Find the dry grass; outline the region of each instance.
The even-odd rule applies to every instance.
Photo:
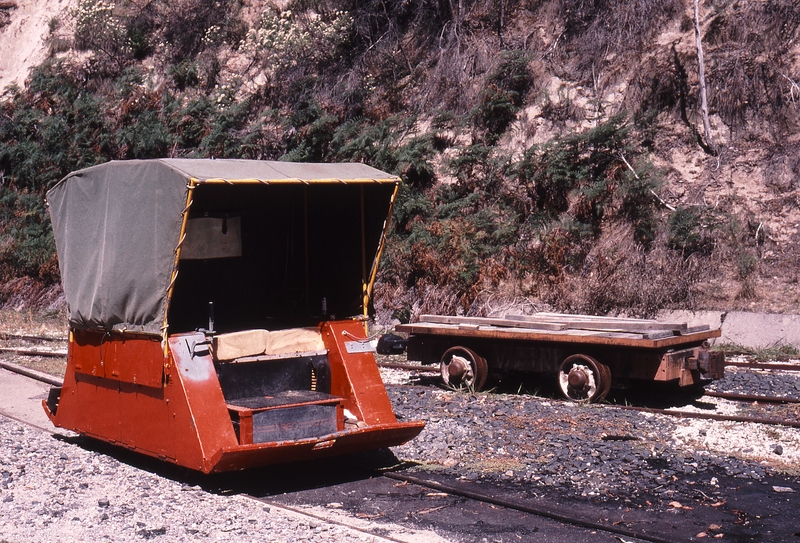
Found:
[[[547,292],[543,293],[543,299],[559,311],[602,315],[624,312],[632,316],[651,317],[659,310],[679,302],[684,307],[691,307],[692,286],[698,278],[699,264],[695,258],[684,259],[679,253],[667,249],[665,239],[658,238],[648,251],[634,241],[630,225],[619,225],[604,232],[598,242],[592,247],[581,269],[574,273],[566,275]]]
[[[710,77],[715,90],[711,95],[711,105],[729,125],[744,130],[748,121],[758,118],[765,120],[771,125],[781,125],[773,132],[782,133],[795,126],[800,118],[800,111],[792,93],[787,91],[797,79],[797,74],[792,73],[793,66],[787,60],[787,53],[800,30],[800,6],[793,0],[771,0],[764,2],[737,2],[725,9],[716,12],[706,28],[704,39],[709,45]]]
[[[38,336],[65,340],[40,342],[23,340],[11,338],[1,341],[2,347],[35,350],[66,350],[66,336],[67,324],[66,315],[61,311],[44,311],[0,309],[0,333],[12,335]],[[0,359],[4,361],[59,377],[63,377],[66,367],[66,357],[46,357],[24,356],[13,353],[0,353]]]
[[[63,310],[34,310],[24,309],[16,310],[15,309],[0,309],[0,332],[8,334],[38,336],[65,339],[68,326],[66,314]]]

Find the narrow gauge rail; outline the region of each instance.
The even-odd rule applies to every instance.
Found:
[[[725,366],[740,367],[750,369],[778,370],[783,371],[800,371],[800,364],[780,363],[741,362],[734,361],[726,361]]]
[[[470,511],[476,502],[489,505],[496,512],[500,508],[520,515],[515,518],[536,519],[536,530],[540,530],[538,536],[547,538],[548,532],[539,528],[540,519],[547,521],[553,521],[562,527],[562,535],[553,540],[564,541],[564,526],[574,540],[587,540],[587,535],[591,541],[601,540],[600,534],[608,534],[604,540],[630,541],[620,536],[648,543],[676,543],[676,538],[653,533],[645,529],[626,528],[624,519],[600,521],[585,512],[576,512],[573,508],[535,502],[502,495],[504,489],[496,487],[490,492],[473,483],[447,478],[443,481],[428,478],[423,474],[410,474],[400,471],[385,471],[382,478],[427,491],[434,491],[434,495],[450,495],[455,501],[417,512],[422,513],[431,513],[444,509],[449,520],[464,517],[454,510]],[[377,478],[369,478],[378,489],[374,496],[385,495],[385,491],[380,491],[381,483]],[[278,506],[309,514],[301,509],[296,509],[279,501]],[[256,497],[254,498],[270,505],[277,503],[270,499]],[[320,515],[315,518],[328,522],[328,517]],[[436,521],[430,520],[425,525],[436,526]],[[390,536],[382,536],[391,541],[398,541]],[[512,540],[522,536],[516,533]],[[414,491],[406,491],[408,495]]]
[[[786,363],[776,363],[742,362],[725,360],[724,366],[737,367],[752,369],[776,370],[780,371],[800,371],[800,364]],[[67,357],[67,351],[45,351],[34,349],[7,347],[2,347],[0,352],[8,352],[24,356],[61,357]],[[439,373],[440,369],[436,367],[424,366],[408,364],[386,363],[378,363],[379,367],[383,367],[393,369],[400,369],[416,371],[428,373]],[[4,340],[19,339],[33,342],[38,341],[56,341],[66,343],[67,338],[52,338],[33,336],[18,336],[0,332],[0,339]]]
[[[59,342],[66,343],[69,339],[65,337],[55,337],[36,335],[23,335],[7,332],[0,332],[0,340],[10,341],[11,340],[21,340],[39,342]]]
[[[625,405],[616,405],[599,403],[594,405],[599,408],[620,409],[658,414],[679,418],[690,418],[732,422],[743,422],[768,425],[800,428],[800,421],[787,419],[777,419],[762,417],[748,417],[729,415],[721,415],[710,413],[680,411]],[[0,362],[0,367],[55,386],[60,386],[61,380],[46,374],[8,362]],[[773,401],[764,403],[800,403],[797,399],[789,398],[775,398],[769,397],[747,396],[747,398],[768,398]],[[729,399],[739,399],[743,401],[757,401],[752,399],[736,398],[733,393]],[[399,385],[403,386],[416,386],[414,385]]]
[[[573,528],[561,528],[562,532],[572,530],[587,530],[596,538],[598,532],[605,532],[611,537],[618,536],[633,537],[640,541],[651,543],[673,543],[674,540],[632,529],[613,523],[596,522],[590,518],[551,507],[539,506],[520,500],[506,498],[490,494],[475,486],[454,481],[450,483],[432,480],[395,471],[383,472],[384,478],[447,494],[457,498],[465,498],[456,502],[462,505],[466,502],[480,502],[518,512],[532,517],[555,521]],[[370,526],[361,521],[349,523],[347,517],[334,518],[308,511],[301,507],[293,507],[264,497],[245,493],[244,496],[272,507],[290,512],[317,522],[338,526],[377,540],[393,543],[408,543],[408,538],[398,538],[388,534],[382,525]],[[58,384],[55,377],[11,363],[0,363],[0,367],[32,379],[50,384]],[[12,417],[17,422],[35,427],[51,434],[54,428],[39,427],[24,419]],[[583,537],[588,534],[577,533],[576,536]],[[536,530],[540,526],[537,521]]]
[[[711,391],[705,391],[704,396],[715,397],[737,401],[750,402],[775,403],[779,404],[796,403],[800,403],[800,399],[794,398],[769,396],[753,395],[735,393],[731,393]]]
[[[705,391],[704,396],[722,398],[735,401],[786,404],[800,403],[800,399],[794,398],[718,392],[714,391]],[[440,373],[439,368],[418,365],[391,363],[378,363],[379,367],[384,368],[426,373]],[[62,357],[66,357],[67,353],[56,351],[41,351],[12,348],[0,348],[0,352],[7,352],[23,356]],[[792,371],[800,371],[800,366],[796,367],[778,364],[761,364],[761,366],[771,366],[765,369]],[[0,366],[15,372],[23,374],[27,371],[35,371],[13,364],[0,362]],[[61,386],[61,380],[54,377],[47,379],[41,377],[31,376],[35,379],[42,380],[55,386]],[[726,362],[726,365],[748,366],[748,363],[734,363]],[[0,332],[0,339],[4,334]],[[34,336],[24,336],[29,338]]]
[[[737,401],[770,403],[783,404],[800,403],[800,399],[795,398],[755,395],[709,391],[704,391],[704,396],[715,397]],[[378,366],[382,368],[404,370],[413,372],[428,373],[439,373],[439,368],[406,364],[384,363],[379,363]]]
[[[473,500],[479,501],[506,508],[570,524],[591,530],[603,531],[618,536],[634,537],[642,541],[653,543],[674,543],[673,539],[665,539],[659,536],[634,530],[630,530],[610,524],[605,524],[576,516],[552,508],[538,507],[515,500],[511,500],[494,496],[487,493],[459,486],[421,478],[398,472],[386,472],[384,476],[395,480],[420,486]]]
[[[67,352],[63,351],[45,351],[28,349],[11,347],[0,347],[0,352],[7,353],[11,353],[23,356],[40,357],[67,358]]]
[[[748,368],[749,369],[759,369],[785,371],[800,371],[800,364],[777,363],[741,362],[725,360],[724,366]],[[45,351],[34,349],[27,349],[11,347],[2,347],[0,352],[8,352],[23,356],[62,357],[67,357],[67,351]],[[441,369],[434,367],[408,364],[386,363],[378,363],[379,367],[417,371],[425,373],[439,373]],[[34,336],[12,336],[8,334],[0,332],[0,339],[6,340],[13,339],[19,339],[29,341],[57,341],[66,343],[67,338],[45,338]]]

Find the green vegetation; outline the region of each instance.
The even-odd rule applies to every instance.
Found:
[[[650,154],[664,118],[691,107],[686,76],[677,51],[646,60],[622,103],[629,113],[607,107],[600,97],[610,57],[632,62],[654,38],[655,29],[682,15],[680,2],[646,2],[635,11],[619,0],[603,8],[575,0],[558,0],[533,5],[505,1],[503,13],[494,2],[432,3],[416,0],[401,3],[292,0],[281,9],[268,2],[250,24],[239,0],[156,0],[147,2],[80,0],[70,25],[50,20],[50,58],[32,70],[26,86],[5,88],[0,105],[0,282],[27,275],[47,285],[59,280],[52,235],[43,198],[46,191],[70,172],[109,160],[162,157],[226,157],[302,161],[361,161],[402,176],[405,181],[395,208],[394,224],[380,277],[385,306],[404,316],[419,310],[480,312],[487,292],[537,297],[558,309],[599,313],[629,309],[646,315],[674,302],[686,303],[699,276],[698,259],[714,257],[731,262],[744,299],[753,296],[759,261],[749,222],[724,210],[692,205],[669,210],[660,197],[665,173],[655,167]],[[724,46],[748,43],[758,32],[741,33],[741,24],[720,10],[712,27],[711,60],[725,66]],[[718,105],[726,118],[773,118],[790,110],[787,102],[775,107],[756,97],[745,107],[723,92]],[[563,32],[553,41],[515,29],[513,21],[536,16],[554,17]],[[800,10],[787,0],[767,1],[787,22],[778,33],[788,36],[800,26]],[[764,86],[775,85],[782,49],[759,72]],[[762,8],[737,8],[755,24],[770,27]],[[582,107],[570,87],[594,87],[597,97]],[[547,129],[534,137],[529,115],[539,116]],[[556,75],[565,82],[571,73],[575,80],[554,90],[549,81]]]
[[[713,350],[721,351],[727,354],[738,354],[750,357],[757,362],[762,362],[787,361],[800,359],[800,347],[786,343],[774,344],[759,348],[746,347],[735,343],[730,344],[718,344],[713,346]]]

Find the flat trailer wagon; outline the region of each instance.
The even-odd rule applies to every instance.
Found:
[[[428,364],[439,364],[445,385],[456,388],[484,389],[490,374],[505,371],[534,372],[555,377],[561,393],[570,400],[581,402],[595,402],[603,399],[613,386],[631,386],[638,382],[669,382],[681,387],[697,387],[724,376],[724,354],[710,350],[708,340],[720,336],[720,330],[705,325],[692,327],[683,322],[662,322],[646,319],[617,318],[549,313],[537,313],[532,315],[508,315],[503,318],[492,318],[422,315],[419,322],[395,326],[396,331],[409,334],[407,353],[408,359]]]

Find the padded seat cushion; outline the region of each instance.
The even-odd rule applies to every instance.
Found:
[[[213,346],[214,357],[218,360],[232,360],[238,358],[250,356],[256,356],[264,354],[267,342],[270,332],[262,329],[247,330],[223,334],[214,337]]]
[[[316,328],[294,328],[292,329],[278,330],[269,332],[265,348],[264,354],[269,355],[275,355],[290,354],[304,352],[317,352],[326,350],[321,335],[320,329]]]
[[[215,359],[219,361],[227,361],[241,358],[265,355],[290,355],[288,354],[326,351],[319,328],[295,328],[273,331],[255,329],[223,334],[214,337],[213,350]]]

